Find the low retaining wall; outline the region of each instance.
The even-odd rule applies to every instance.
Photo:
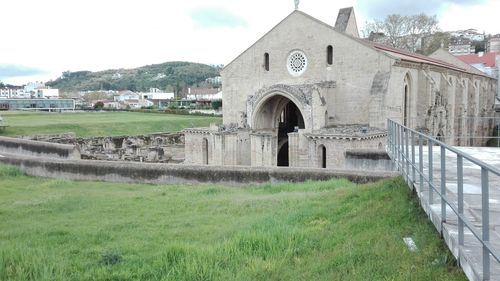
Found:
[[[366,170],[370,171],[374,170],[391,171],[395,171],[395,166],[393,162],[385,151],[381,150],[350,150],[345,152],[346,162],[346,168],[349,169]]]
[[[216,183],[227,184],[250,183],[281,182],[301,182],[309,180],[327,180],[337,178],[344,178],[357,183],[363,183],[375,181],[385,178],[397,176],[396,172],[381,172],[295,168],[263,167],[223,166],[194,166],[170,164],[139,163],[129,162],[81,160],[69,160],[53,159],[49,160],[21,155],[3,154],[0,158],[0,162],[17,166],[28,175],[73,180],[82,180],[157,184]]]
[[[73,145],[58,144],[46,142],[29,140],[17,138],[4,137],[0,137],[0,152],[10,153],[24,155],[42,157],[56,158],[69,159],[80,159],[81,157],[79,150]]]

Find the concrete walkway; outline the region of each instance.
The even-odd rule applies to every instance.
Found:
[[[429,186],[424,183],[423,188],[419,189],[419,177],[417,171],[415,187],[423,208],[429,215],[432,221],[438,230],[443,229],[443,237],[456,258],[459,254],[458,241],[458,218],[448,205],[446,213],[446,222],[441,225],[441,202],[437,194],[433,193],[433,200],[429,203]],[[463,175],[464,179],[464,214],[470,222],[474,224],[479,233],[482,233],[481,220],[482,216],[481,193],[481,171],[480,167],[464,159]],[[465,226],[464,235],[464,246],[461,252],[461,265],[470,280],[483,280],[482,251],[482,245]],[[490,196],[489,200],[490,212],[490,241],[496,252],[500,253],[500,177],[489,173],[489,190]],[[453,153],[446,150],[446,192],[456,209],[458,208],[457,199],[457,156]],[[500,169],[500,148],[470,147],[455,147],[459,150],[493,166]],[[440,148],[435,146],[433,150],[433,180],[439,191],[440,187],[441,170]],[[490,255],[491,280],[500,280],[500,264]],[[425,175],[428,176],[428,154],[427,147],[424,147],[423,158]],[[418,167],[418,147],[415,148],[416,155],[415,159]],[[412,171],[410,166],[410,176]]]

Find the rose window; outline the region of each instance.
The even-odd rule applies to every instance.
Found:
[[[287,68],[290,74],[294,76],[299,76],[306,70],[307,64],[307,59],[304,53],[300,51],[293,51],[289,56],[287,62]]]

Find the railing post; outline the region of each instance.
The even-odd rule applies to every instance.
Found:
[[[423,165],[423,138],[421,134],[419,134],[419,174],[419,184],[420,192],[423,192],[423,176],[424,172]]]
[[[429,180],[428,187],[429,187],[428,194],[428,199],[429,209],[432,204],[433,198],[433,186],[432,188],[433,180],[433,153],[432,140],[429,138],[427,139],[428,143],[428,162],[429,160],[428,167],[428,178],[429,176],[428,182]],[[430,208],[429,210],[429,215],[430,213]]]
[[[400,164],[401,163],[401,159],[400,148],[401,140],[400,135],[401,131],[399,126],[401,125],[397,124],[396,132],[397,136],[397,155],[398,163],[397,161],[398,169],[401,173],[402,172]]]
[[[392,159],[394,160],[393,147],[394,138],[393,129],[393,124],[391,120],[389,120],[388,123],[388,134],[389,134],[388,138],[388,142],[389,152]]]
[[[409,130],[406,128],[404,128],[405,136],[405,154],[406,172],[406,176],[407,184],[411,186],[410,187],[410,189],[413,189],[413,187],[414,186],[410,185],[410,173],[409,165],[410,167],[409,154]]]
[[[441,160],[441,228],[443,228],[443,223],[446,222],[446,203],[444,199],[446,198],[446,163],[445,165],[446,157],[446,150],[444,146],[440,146],[441,150],[440,156]]]
[[[401,127],[402,126],[398,124],[397,132],[398,136],[398,165],[399,171],[403,172],[403,170],[401,165],[402,161],[402,151],[401,153],[402,147],[402,136],[401,131],[402,133]]]
[[[396,159],[396,137],[397,139],[396,132],[396,124],[394,123],[392,123],[392,134],[393,144],[392,142],[393,150],[393,159]]]
[[[395,148],[396,138],[395,129],[395,125],[391,120],[391,127],[392,125],[391,131],[392,137],[391,135],[392,141],[392,154],[393,160],[397,159],[395,157]]]
[[[460,266],[461,260],[462,249],[464,245],[464,223],[462,219],[464,213],[464,209],[463,186],[463,156],[457,154],[457,179],[458,213],[458,240],[459,244],[458,251],[458,256],[457,260]]]
[[[395,151],[396,167],[398,170],[399,171],[400,171],[399,160],[400,162],[399,153],[399,124],[395,124],[394,132],[395,134]]]
[[[482,166],[481,170],[482,204],[482,228],[483,250],[483,255],[482,259],[483,263],[483,280],[490,280],[490,262],[489,249],[483,244],[489,242],[489,187],[488,170]]]
[[[407,182],[407,175],[405,169],[405,152],[404,135],[404,128],[401,124],[400,126],[401,146],[401,168],[403,173],[404,173],[405,179]]]
[[[416,177],[415,164],[415,138],[414,133],[415,132],[411,131],[411,139],[412,157],[412,177],[411,179],[412,183],[411,183],[413,188],[413,184],[416,182],[415,175]]]

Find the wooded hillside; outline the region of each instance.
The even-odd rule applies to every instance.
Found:
[[[47,82],[46,85],[58,89],[63,92],[91,91],[104,90],[118,90],[147,91],[151,88],[157,88],[164,91],[173,92],[177,92],[184,87],[196,85],[204,83],[205,79],[218,76],[221,68],[220,66],[212,66],[203,64],[186,62],[166,62],[166,63],[150,65],[132,69],[115,69],[96,72],[86,71],[81,71],[73,72],[67,71],[62,74],[62,76],[54,81]]]

